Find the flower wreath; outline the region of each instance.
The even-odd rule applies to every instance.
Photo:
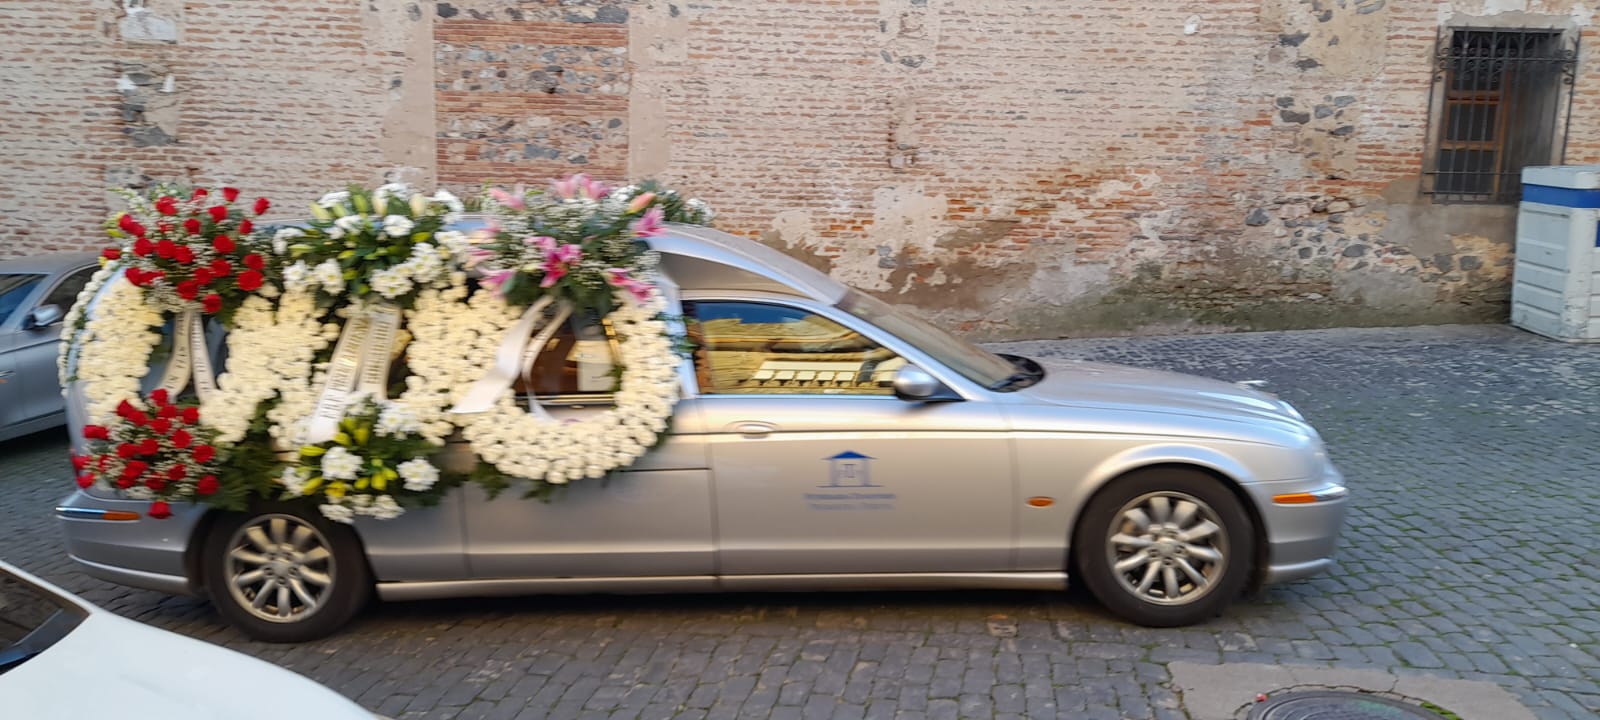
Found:
[[[656,443],[657,436],[665,430],[679,391],[679,360],[664,322],[657,319],[664,306],[659,296],[653,294],[648,301],[637,303],[621,298],[608,318],[617,335],[623,369],[613,408],[577,421],[560,421],[531,412],[518,405],[510,386],[499,393],[492,408],[482,413],[459,415],[463,434],[479,457],[509,475],[559,485],[579,478],[598,478],[615,469],[629,465]]]
[[[63,345],[68,375],[78,383],[86,404],[87,423],[102,425],[112,422],[120,405],[139,396],[143,379],[148,373],[152,354],[162,340],[163,314],[145,302],[144,291],[119,274],[107,280],[97,292],[100,300],[88,311],[74,310],[83,320],[83,329],[74,334],[73,342]]]
[[[633,462],[651,448],[666,429],[680,388],[680,362],[668,324],[660,318],[665,306],[662,281],[655,273],[656,257],[643,240],[662,233],[664,220],[709,220],[704,203],[684,201],[675,193],[648,184],[615,190],[580,174],[542,191],[490,189],[486,209],[494,214],[498,230],[494,241],[468,251],[467,264],[479,267],[484,283],[504,307],[486,314],[502,320],[521,309],[523,317],[495,348],[475,347],[464,365],[496,368],[462,391],[455,411],[464,436],[481,459],[508,475],[558,486],[580,478],[597,478]],[[582,419],[558,420],[544,413],[535,399],[525,411],[517,403],[511,385],[517,363],[527,368],[560,324],[580,309],[605,316],[618,342],[622,370],[613,408]],[[545,328],[529,341],[528,334],[542,322]],[[554,308],[554,317],[546,321],[542,313]]]
[[[427,457],[459,430],[485,464],[502,473],[554,485],[601,476],[642,456],[666,429],[680,385],[674,327],[662,315],[670,288],[654,271],[656,259],[642,240],[662,232],[663,221],[706,222],[710,209],[650,184],[613,191],[580,175],[544,191],[492,192],[485,204],[499,224],[493,241],[475,246],[461,233],[443,230],[464,208],[444,190],[429,198],[398,184],[330,193],[314,206],[310,227],[260,231],[233,205],[237,190],[195,191],[182,201],[174,187],[128,197],[130,212],[115,215],[108,227],[129,245],[111,251],[68,314],[59,372],[85,397],[89,455],[76,459],[80,484],[116,486],[127,496],[155,500],[150,516],[166,516],[168,500],[200,501],[239,510],[253,497],[308,498],[333,520],[395,517],[405,505],[430,504],[462,478],[443,474]],[[530,362],[557,327],[575,311],[605,316],[621,356],[620,386],[612,408],[578,420],[552,420],[537,404],[520,409],[509,381],[483,374],[484,367]],[[205,314],[228,327],[226,368],[214,379],[199,328]],[[178,319],[173,359],[161,378],[162,388],[144,396],[153,356],[170,318]],[[347,343],[359,351],[360,384],[336,385]],[[387,368],[403,353],[408,370],[403,388],[388,386]],[[191,351],[196,400],[181,400],[192,364],[177,359]],[[530,346],[528,336],[549,309],[556,314]],[[475,291],[464,270],[475,266],[482,280]],[[270,203],[258,199],[253,215],[264,213]],[[169,417],[182,412],[182,434]]]

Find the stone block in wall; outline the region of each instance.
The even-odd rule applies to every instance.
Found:
[[[631,80],[627,65],[628,30],[625,25],[572,21],[478,19],[441,16],[434,24],[435,105],[440,183],[466,186],[484,182],[541,181],[550,177],[582,171],[605,178],[620,178],[626,171],[628,151],[628,115]]]

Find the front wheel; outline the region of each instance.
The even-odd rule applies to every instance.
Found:
[[[1113,614],[1146,627],[1169,627],[1193,624],[1217,615],[1241,593],[1252,571],[1254,540],[1250,519],[1234,494],[1218,480],[1201,472],[1177,469],[1159,469],[1138,472],[1118,479],[1095,495],[1086,508],[1073,542],[1078,569],[1092,593]]]
[[[223,516],[210,528],[203,549],[204,582],[214,606],[224,619],[254,639],[272,642],[301,642],[329,636],[349,621],[363,606],[371,590],[370,574],[353,530],[323,518],[284,508]]]

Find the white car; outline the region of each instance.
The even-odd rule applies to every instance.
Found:
[[[280,720],[284,718],[373,720],[375,716],[335,692],[283,668],[225,649],[128,620],[100,609],[0,561],[0,716],[22,720],[68,720],[112,716],[125,720]]]

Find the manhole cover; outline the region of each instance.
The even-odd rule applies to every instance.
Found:
[[[1419,706],[1364,693],[1341,691],[1309,691],[1287,693],[1272,697],[1254,706],[1248,716],[1249,720],[1439,720],[1444,716]]]

